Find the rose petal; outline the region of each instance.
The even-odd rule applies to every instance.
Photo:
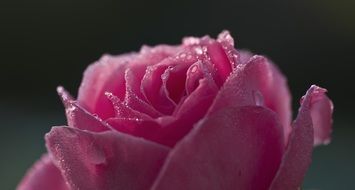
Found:
[[[160,131],[162,127],[156,122],[154,120],[137,118],[134,119],[130,118],[112,118],[106,121],[112,126],[112,127],[118,131],[138,137],[141,137],[148,140],[159,143],[160,144],[167,145],[160,139],[162,139],[159,134],[159,129]]]
[[[320,112],[323,110],[316,109],[319,107],[313,107],[321,96],[321,101],[324,97],[325,90],[313,85],[308,91],[301,102],[301,106],[299,110],[298,116],[292,125],[292,129],[286,151],[284,156],[279,170],[271,186],[270,190],[297,189],[301,184],[311,162],[311,159],[313,147],[313,140],[314,136],[312,124],[312,112]],[[324,120],[330,120],[330,118],[321,118]],[[329,116],[327,113],[321,116]],[[322,124],[321,122],[316,124]]]
[[[201,61],[197,61],[197,62],[191,65],[187,71],[186,76],[185,90],[188,96],[189,95],[198,87],[199,83],[199,80],[205,77],[204,66],[204,65]]]
[[[205,78],[200,80],[200,83],[197,89],[186,98],[180,107],[176,111],[172,116],[173,120],[166,124],[162,123],[160,124],[163,126],[159,132],[160,140],[159,142],[172,147],[180,140],[186,135],[187,135],[192,128],[194,124],[204,117],[209,107],[212,102],[218,91],[218,88],[214,82]]]
[[[132,65],[131,67],[126,69],[125,73],[126,87],[126,97],[127,95],[127,90],[129,90],[141,99],[143,99],[145,98],[142,93],[140,88],[141,84],[141,81],[145,73],[146,69],[146,67],[141,65],[142,64],[135,64],[137,65]]]
[[[58,163],[59,168],[63,174],[64,178],[68,181],[70,188],[75,189],[95,190],[100,189],[146,189],[151,185],[157,174],[169,150],[168,148],[157,144],[127,135],[110,131],[99,133],[94,133],[73,128],[65,127],[54,127],[46,136],[47,149],[53,157]]]
[[[253,107],[225,108],[213,114],[195,126],[193,130],[181,141],[180,141],[170,153],[158,177],[153,186],[154,190],[167,189],[255,189],[259,190],[266,189],[270,184],[279,166],[284,149],[282,127],[278,122],[275,114],[269,110],[262,107]]]
[[[314,132],[314,144],[315,146],[323,144],[327,144],[330,143],[331,137],[330,137],[332,130],[332,121],[333,105],[332,101],[324,94],[328,91],[326,89],[315,86],[313,86],[314,89],[311,100],[311,107],[310,109],[312,120]]]
[[[198,61],[191,65],[187,71],[186,76],[185,90],[188,96],[199,86],[200,82],[200,80],[205,78],[214,83],[215,83],[215,82],[212,75],[213,71],[213,67],[212,66],[207,63],[209,62],[207,62]],[[216,84],[214,85],[217,86]]]
[[[163,115],[151,105],[150,105],[148,100],[145,99],[147,98],[143,95],[141,87],[141,81],[145,73],[145,72],[146,67],[143,72],[142,70],[142,66],[137,64],[136,66],[127,69],[125,74],[126,86],[126,93],[124,101],[124,104],[129,107],[139,112],[147,114],[150,116],[155,118]]]
[[[118,56],[113,56],[105,55],[98,61],[87,68],[84,75],[80,88],[79,87],[78,100],[79,104],[83,106],[90,112],[99,115],[102,119],[106,119],[114,115],[114,111],[110,101],[105,97],[105,92],[110,92],[112,93],[121,99],[123,99],[125,95],[125,71],[129,64],[133,69],[133,65],[139,65],[143,71],[149,65],[161,61],[161,60],[179,50],[179,47],[163,45],[151,48],[146,46],[142,47],[140,53],[135,53],[125,54]]]
[[[287,140],[291,131],[291,126],[290,124],[292,119],[291,94],[288,86],[286,77],[282,74],[278,67],[269,60],[265,58],[265,64],[267,68],[268,82],[266,86],[262,86],[265,87],[261,89],[261,93],[263,94],[265,103],[266,106],[276,112],[284,128],[284,132],[285,140]]]
[[[116,96],[111,93],[108,93],[107,91],[106,95],[113,105],[116,113],[116,117],[113,118],[122,118],[141,119],[153,119],[148,115],[146,114],[135,110],[130,107],[124,102],[123,102],[116,97]]]
[[[99,118],[94,116],[79,105],[77,103],[63,87],[59,87],[58,86],[57,91],[65,107],[66,114],[68,126],[73,127],[79,128],[79,129],[92,131],[97,132],[109,130],[110,128],[106,123]]]
[[[239,55],[240,63],[242,64],[246,64],[250,59],[253,55],[252,53],[246,50],[238,50],[240,57]]]
[[[228,49],[229,50],[234,49],[234,40],[229,31],[228,30],[224,30],[218,35],[217,40],[217,41],[223,45],[224,49]]]
[[[128,106],[135,110],[140,111],[138,112],[144,113],[150,116],[151,117],[156,118],[162,116],[163,116],[163,114],[157,110],[150,104],[149,104],[138,97],[130,90],[127,90],[126,92],[126,96],[124,101],[127,105]]]
[[[201,118],[204,116],[213,100],[219,90],[217,86],[211,78],[204,78],[199,80],[199,84],[197,88],[188,96],[186,98],[179,107],[173,115],[173,116],[178,118],[184,115],[187,115],[192,116],[195,118]],[[198,121],[194,121],[193,123],[197,122]]]
[[[172,90],[175,84],[176,83],[167,81],[174,81],[170,79],[169,73],[174,73],[179,76],[185,76],[179,79],[179,91],[182,91],[184,87],[186,75],[186,72],[190,65],[197,61],[196,57],[187,55],[182,52],[173,57],[168,58],[157,64],[152,66],[149,66],[142,80],[142,84],[141,88],[143,93],[149,102],[159,111],[165,114],[170,115],[174,111],[176,104],[172,98],[174,97],[176,99],[180,94],[174,90]],[[173,84],[167,84],[171,82]]]
[[[152,47],[144,45],[141,49],[137,58],[133,60],[132,61],[129,68],[127,69],[125,73],[126,87],[127,88],[131,91],[138,97],[143,100],[144,98],[143,94],[142,94],[140,86],[141,86],[141,80],[143,79],[147,66],[159,63],[160,62],[166,58],[172,56],[178,52],[182,48],[179,46],[160,45],[153,47]]]
[[[125,115],[129,118],[113,118],[106,121],[114,128],[119,131],[130,134],[134,136],[141,137],[168,146],[172,147],[190,131],[195,123],[205,115],[210,105],[218,91],[218,88],[212,79],[205,78],[200,80],[200,83],[197,89],[189,96],[185,100],[172,116],[165,116],[154,119],[148,117],[125,109],[129,113]]]
[[[162,75],[163,75],[165,71],[170,66],[164,65],[155,65],[147,68],[146,74],[144,76],[142,80],[141,88],[144,95],[150,104],[154,106],[158,111],[164,114],[170,114],[174,109],[176,104],[169,98],[162,88],[163,83],[162,79]]]
[[[153,118],[146,114],[132,109],[125,103],[120,101],[117,97],[110,93],[107,93],[108,98],[112,101],[112,105],[113,104],[117,114],[115,118],[111,118],[106,120],[112,128],[124,133],[139,137],[141,137],[157,142],[155,138],[157,130],[161,128],[159,124],[155,122]]]
[[[284,128],[284,134],[285,140],[287,140],[291,129],[290,127],[291,111],[291,100],[289,91],[287,85],[286,80],[277,68],[272,64],[267,61],[267,59],[261,56],[253,56],[247,64],[241,64],[237,66],[237,68],[227,80],[221,89],[213,103],[208,113],[212,113],[227,106],[264,105],[276,112]]]
[[[230,48],[231,44],[227,45],[227,42],[223,44],[226,46],[222,46],[221,42],[224,42],[226,37],[225,34],[220,34],[219,41],[221,41],[219,42],[217,41],[208,37],[204,37],[201,42],[202,45],[206,47],[207,51],[206,52],[207,55],[210,59],[216,71],[216,75],[214,77],[216,82],[219,86],[223,86],[222,85],[227,78],[231,73],[232,69],[235,65],[234,60],[232,63],[230,58],[227,54],[228,49],[225,48],[227,48],[231,49],[229,52],[235,51],[234,48]]]
[[[235,69],[237,65],[241,63],[239,57],[241,57],[240,53],[234,47],[234,40],[229,31],[225,30],[218,35],[217,41],[221,44],[227,55],[230,63],[231,63],[232,70],[230,72]],[[229,76],[231,73],[228,74],[228,75]]]
[[[17,190],[43,190],[47,189],[56,190],[67,190],[69,189],[66,184],[59,169],[54,165],[50,158],[48,154],[44,154],[41,159],[35,163],[22,180],[20,184],[18,185]]]
[[[125,93],[125,87],[124,72],[129,62],[130,62],[137,57],[137,54],[126,54],[118,56],[113,56],[107,55],[103,56],[100,60],[93,64],[88,67],[84,73],[84,75],[78,94],[78,101],[80,105],[81,105],[91,113],[99,115],[101,119],[106,119],[114,115],[114,110],[111,103],[106,97],[104,93],[108,91],[112,93],[121,98],[123,98]]]
[[[147,97],[142,88],[142,83],[144,76],[145,78],[146,73],[153,65],[158,63],[171,56],[175,55],[179,50],[180,52],[181,47],[177,46],[159,45],[154,47],[144,46],[142,47],[139,55],[137,59],[133,60],[130,67],[125,71],[126,89],[126,93],[124,101],[127,105],[136,110],[147,114],[153,117],[158,117],[162,115],[159,111],[154,108],[146,97]]]
[[[164,74],[162,76],[163,84],[163,88],[169,98],[177,104],[179,103],[182,97],[187,93],[183,90],[185,90],[186,74],[188,69],[191,65],[191,64],[186,65],[182,64],[179,64],[166,70]]]

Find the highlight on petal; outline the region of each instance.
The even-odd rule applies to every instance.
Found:
[[[69,190],[68,186],[63,178],[61,173],[59,169],[54,165],[49,155],[45,153],[45,155],[41,156],[43,157],[35,163],[30,170],[28,170],[25,176],[17,187],[17,190],[44,190],[48,189],[53,190]]]
[[[118,132],[108,131],[97,133],[87,131],[83,131],[79,129],[66,127],[54,127],[46,136],[46,144],[49,152],[57,163],[59,168],[68,184],[71,189],[83,189],[87,190],[108,189],[145,189],[152,184],[162,165],[169,150],[168,148],[158,144]]]
[[[284,148],[283,135],[283,129],[277,119],[276,115],[271,111],[262,107],[252,106],[234,108],[225,108],[211,115],[198,123],[188,135],[178,143],[170,153],[152,189],[157,190],[172,189],[227,189],[249,189],[262,190],[268,188],[279,167],[283,153]]]
[[[83,130],[87,130],[97,132],[105,131],[110,129],[110,127],[103,121],[100,118],[96,117],[87,111],[79,105],[63,87],[59,87],[58,86],[57,91],[65,107],[65,109],[67,120],[68,126],[78,128]]]
[[[301,103],[301,106],[299,110],[298,116],[292,125],[292,132],[291,132],[285,154],[283,157],[282,163],[278,172],[271,186],[270,190],[296,189],[300,187],[306,173],[311,162],[312,153],[313,149],[313,141],[314,135],[312,123],[312,110],[314,110],[315,101],[320,97],[318,96],[323,96],[325,91],[318,87],[314,85],[308,90]],[[322,118],[326,120],[329,120],[329,118]]]

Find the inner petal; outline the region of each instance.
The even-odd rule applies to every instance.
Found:
[[[148,67],[144,76],[142,80],[141,88],[144,95],[147,99],[150,104],[154,106],[157,110],[163,113],[168,115],[172,114],[176,106],[176,105],[184,94],[185,87],[186,73],[190,65],[197,61],[197,57],[187,51],[177,54],[176,56],[170,57],[155,65]]]
[[[187,95],[191,94],[198,86],[199,85],[199,81],[204,78],[208,78],[210,80],[214,82],[213,78],[211,74],[213,69],[212,67],[208,67],[211,65],[205,63],[201,61],[197,61],[197,62],[190,66],[187,72],[185,88]]]
[[[178,103],[185,94],[185,89],[186,73],[190,65],[178,65],[168,70],[169,73],[166,84],[166,87],[169,93],[169,97],[176,103]]]
[[[142,81],[141,87],[143,94],[151,105],[160,112],[164,114],[171,114],[175,107],[175,103],[171,100],[169,98],[167,95],[166,90],[164,90],[162,77],[166,70],[170,66],[167,64],[163,64],[165,65],[156,65],[148,67]]]
[[[231,74],[234,63],[229,58],[226,51],[228,47],[226,46],[223,47],[222,44],[217,41],[214,40],[207,37],[205,37],[202,41],[202,45],[206,47],[207,49],[206,53],[212,64],[216,72],[214,77],[216,81],[219,86],[222,86],[224,82],[230,74]],[[229,52],[232,53],[234,52]]]

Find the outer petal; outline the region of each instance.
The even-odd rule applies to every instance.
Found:
[[[323,144],[328,144],[330,141],[330,137],[332,130],[332,121],[333,105],[332,101],[324,94],[328,91],[326,89],[315,86],[313,86],[314,90],[311,100],[311,106],[310,110],[313,124],[314,134],[314,144],[315,146]]]
[[[246,190],[251,189],[260,190],[268,188],[280,164],[283,152],[283,135],[282,128],[273,112],[262,107],[248,107],[230,108],[225,108],[203,120],[179,143],[176,146],[169,155],[153,187],[156,190],[171,189],[207,189],[241,189]]]
[[[272,190],[297,189],[301,184],[308,168],[311,162],[311,159],[313,147],[313,129],[312,125],[313,115],[319,116],[322,120],[327,121],[331,121],[331,115],[327,114],[322,114],[324,110],[319,110],[318,104],[323,102],[325,97],[324,94],[325,90],[313,85],[307,92],[303,99],[298,115],[292,126],[293,126],[285,154],[283,158],[282,163],[276,177],[275,178],[270,189]],[[318,117],[314,126],[321,127],[316,125],[324,124],[324,122],[319,122],[319,118]],[[329,110],[330,107],[326,109]],[[325,122],[327,124],[329,122]]]
[[[75,101],[73,99],[67,91],[62,87],[58,87],[57,90],[60,97],[65,107],[66,114],[68,126],[91,131],[97,132],[109,130],[110,128],[106,123],[99,118],[94,116],[83,108]]]
[[[284,128],[284,135],[286,142],[291,130],[290,126],[291,112],[291,97],[287,85],[286,80],[279,70],[265,58],[261,56],[254,56],[245,64],[239,64],[237,68],[227,80],[221,89],[209,111],[211,113],[212,113],[226,106],[264,105],[276,112]]]
[[[47,149],[53,155],[53,159],[57,161],[58,165],[69,185],[73,189],[97,190],[98,189],[147,189],[153,182],[169,150],[169,149],[163,146],[124,134],[110,131],[99,133],[93,133],[73,128],[65,127],[55,127],[46,135]]]
[[[66,184],[61,174],[59,169],[54,165],[48,154],[44,155],[43,155],[41,159],[35,163],[33,167],[28,171],[26,175],[18,186],[16,190],[44,190],[48,189],[55,190],[65,190],[69,189]]]

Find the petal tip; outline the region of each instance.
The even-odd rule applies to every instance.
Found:
[[[60,86],[58,86],[57,89],[56,89],[59,96],[61,100],[66,107],[69,106],[74,99],[70,94],[68,91],[66,91],[64,87]]]
[[[332,118],[334,106],[332,101],[328,97],[326,94],[327,93],[327,89],[320,87],[316,85],[311,85],[305,96],[301,97],[301,104],[305,104],[306,108],[309,109],[311,115],[314,131],[314,146],[322,145],[326,145],[330,143],[331,139],[332,128],[333,120]]]

